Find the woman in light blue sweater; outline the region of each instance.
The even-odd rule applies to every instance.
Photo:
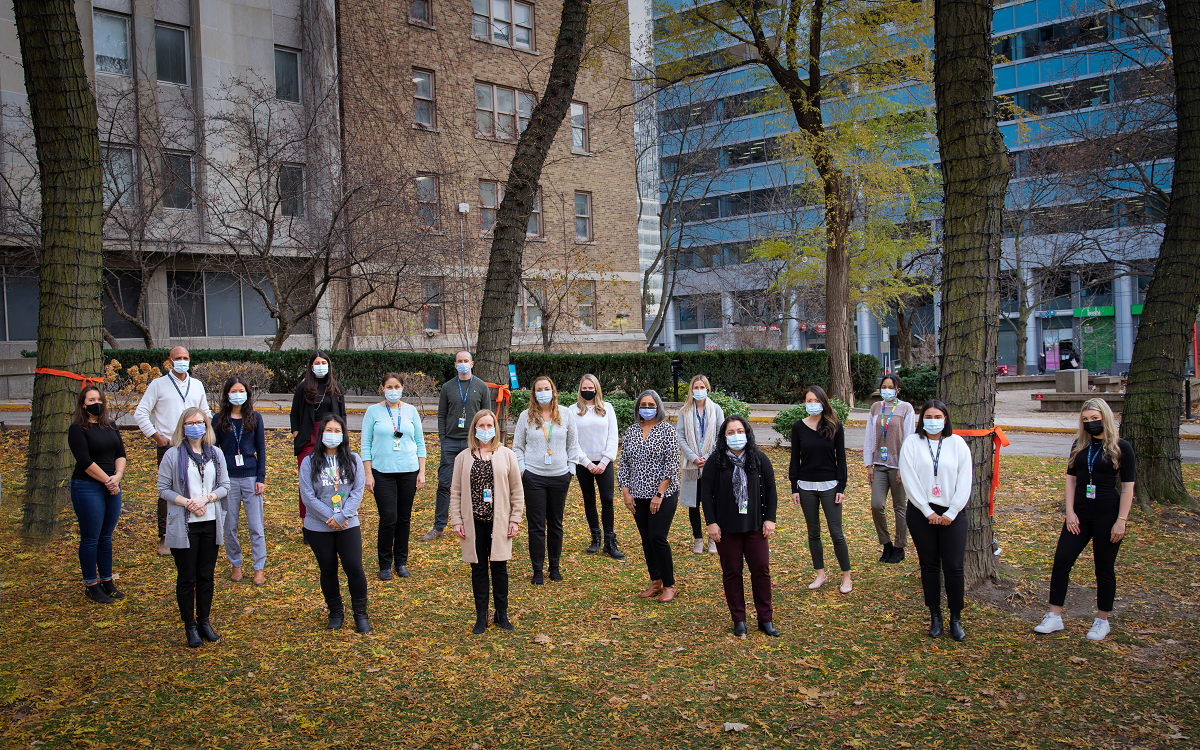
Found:
[[[363,419],[361,439],[361,455],[365,471],[365,488],[374,494],[379,514],[379,525],[377,545],[379,580],[392,580],[392,565],[401,579],[411,576],[407,568],[412,508],[416,492],[424,486],[425,478],[426,452],[420,415],[414,406],[402,401],[404,382],[401,373],[389,372],[384,377],[381,389],[386,399],[368,407]]]

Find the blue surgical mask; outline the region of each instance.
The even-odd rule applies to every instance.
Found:
[[[651,408],[639,407],[638,412],[642,419],[649,420],[656,418],[658,413],[657,408]]]
[[[693,399],[701,401],[707,398],[707,389],[695,389],[692,391]]]
[[[822,404],[809,402],[804,405],[809,416],[814,416],[822,414],[824,410]]]
[[[536,399],[539,403],[544,405],[550,403],[552,399],[552,391],[538,391],[535,393]]]
[[[200,440],[205,437],[207,430],[206,425],[184,425],[184,433],[187,438],[194,440]]]
[[[895,400],[897,395],[897,391],[893,389],[881,389],[880,392],[881,398],[886,402],[891,402]]]
[[[248,393],[244,392],[231,392],[228,394],[228,398],[231,404],[236,405],[241,405],[245,404],[248,398]]]
[[[172,369],[177,373],[187,373],[190,367],[190,360],[172,360]]]
[[[930,435],[939,435],[944,429],[945,423],[944,419],[932,419],[928,418],[924,420],[923,425],[925,432]]]
[[[471,372],[471,364],[464,362],[458,362],[455,366],[457,371],[459,375],[469,375]]]
[[[477,427],[475,431],[475,435],[478,441],[485,444],[490,444],[496,436],[496,429],[486,429]]]
[[[313,372],[318,378],[321,378],[327,376],[329,371],[329,364],[316,364],[311,367]]]
[[[738,434],[726,435],[726,442],[729,448],[733,450],[740,450],[744,449],[748,441],[746,434],[742,433],[736,433]]]
[[[340,433],[335,433],[325,432],[322,436],[322,441],[325,446],[331,448],[335,448],[341,445],[343,441],[343,435]]]
[[[390,403],[394,404],[401,401],[403,394],[403,389],[396,389],[386,389],[384,393],[386,400]]]

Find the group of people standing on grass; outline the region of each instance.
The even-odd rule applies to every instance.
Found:
[[[563,522],[572,476],[578,478],[591,537],[586,552],[623,560],[614,529],[616,492],[638,527],[649,582],[640,597],[668,604],[678,595],[669,533],[678,505],[687,506],[694,553],[716,552],[735,635],[747,633],[743,568],[748,567],[759,630],[775,637],[768,545],[777,523],[778,501],[774,469],[744,416],[725,416],[705,375],[694,376],[673,426],[655,390],[637,396],[635,422],[619,437],[615,411],[594,374],[581,376],[573,406],[560,406],[556,383],[546,375],[532,380],[530,406],[517,417],[510,450],[488,405],[488,385],[474,375],[469,351],[455,354],[456,376],[442,386],[437,410],[441,455],[433,526],[421,539],[435,542],[449,524],[470,567],[478,635],[494,624],[507,630],[511,543],[526,522],[532,585],[562,580]],[[190,354],[181,346],[170,352],[171,372],[150,383],[134,414],[139,427],[158,447],[159,553],[173,555],[177,569],[176,597],[189,647],[220,639],[210,621],[217,558],[224,545],[234,582],[244,580],[238,521],[244,509],[251,545],[252,583],[265,584],[266,550],[263,515],[266,462],[265,425],[249,384],[237,376],[224,382],[216,415],[211,414],[203,384],[189,376]],[[359,509],[366,490],[373,492],[379,513],[377,556],[379,579],[407,578],[412,506],[417,491],[425,485],[426,449],[420,414],[404,397],[404,377],[387,372],[380,386],[382,400],[368,407],[363,419],[360,453],[350,451],[344,394],[327,356],[316,351],[294,393],[290,422],[297,467],[301,533],[318,563],[330,630],[341,628],[345,617],[338,566],[346,575],[356,630],[370,633]],[[967,443],[954,432],[947,405],[932,399],[917,409],[900,399],[900,377],[885,374],[868,418],[864,452],[874,522],[884,564],[902,562],[910,533],[918,555],[932,638],[946,631],[941,605],[944,580],[951,637],[963,641],[964,563],[968,524],[965,509],[972,489],[972,461]],[[1054,559],[1049,612],[1036,630],[1047,634],[1064,628],[1061,616],[1070,569],[1091,540],[1098,583],[1098,612],[1088,639],[1104,639],[1115,591],[1114,565],[1132,501],[1135,461],[1129,444],[1119,439],[1113,413],[1101,398],[1085,403],[1067,470],[1066,516]],[[121,481],[127,464],[123,440],[108,414],[104,390],[88,384],[81,390],[67,439],[77,462],[70,489],[80,526],[79,557],[87,598],[102,604],[124,597],[112,579],[112,535],[121,510]],[[844,428],[824,390],[814,385],[805,391],[805,416],[792,425],[788,482],[792,501],[803,510],[815,575],[810,590],[826,584],[821,523],[823,514],[841,573],[840,593],[852,592],[851,562],[841,520],[848,478]]]

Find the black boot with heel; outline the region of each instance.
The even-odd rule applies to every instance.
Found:
[[[606,532],[604,536],[604,545],[603,550],[605,554],[609,555],[612,559],[620,561],[625,559],[625,555],[618,549],[616,536],[615,532]]]
[[[355,622],[356,631],[361,634],[370,633],[372,629],[369,620],[367,612],[367,599],[352,599],[353,614]]]
[[[928,633],[929,637],[934,638],[938,638],[942,636],[944,631],[942,614],[939,608],[933,606],[930,610],[930,625]]]
[[[599,552],[601,548],[601,532],[599,528],[591,528],[591,544],[586,548],[585,552],[588,554],[595,554]]]

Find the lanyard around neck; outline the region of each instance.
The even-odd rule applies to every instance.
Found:
[[[893,404],[882,424],[882,430],[884,438],[886,438],[886,436],[890,422],[890,420],[894,414],[896,406],[894,401]]]
[[[940,439],[936,457],[935,456],[931,445],[931,441],[926,437],[927,447],[933,464],[934,476],[936,479],[938,472],[938,467],[940,460],[940,454],[944,440]]]
[[[1088,465],[1089,477],[1092,481],[1093,485],[1095,483],[1093,475],[1093,469],[1096,456],[1097,457],[1103,452],[1103,448],[1102,444],[1093,456],[1093,450],[1094,444],[1089,444],[1087,460]]]
[[[187,386],[185,390],[182,391],[178,388],[177,379],[173,374],[168,374],[167,376],[170,380],[174,388],[186,406],[186,400],[187,396],[190,392],[190,387],[192,383],[192,378],[188,377],[186,379]]]

